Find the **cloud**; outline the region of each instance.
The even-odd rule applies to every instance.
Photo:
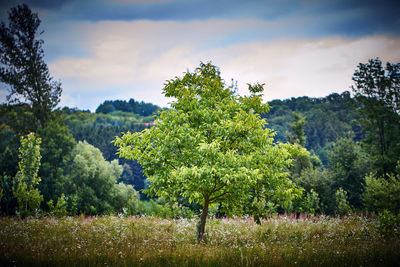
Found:
[[[88,23],[72,28],[74,32],[68,34],[86,37],[74,41],[88,53],[78,56],[61,56],[51,62],[50,69],[54,76],[62,81],[64,90],[63,94],[62,105],[73,103],[82,108],[89,108],[93,110],[105,99],[127,99],[131,97],[164,106],[171,100],[162,96],[161,91],[165,81],[181,75],[188,69],[193,70],[200,61],[211,61],[220,67],[227,84],[232,77],[237,80],[242,94],[245,94],[246,83],[266,83],[265,100],[302,96],[321,97],[333,92],[348,90],[352,82],[351,77],[358,63],[365,62],[370,58],[380,57],[383,61],[400,62],[400,38],[378,35],[359,38],[328,37],[314,38],[303,38],[299,37],[261,40],[244,39],[233,42],[233,38],[250,29],[276,28],[276,24],[253,20],[212,20],[183,23],[179,22],[155,22],[149,21]]]
[[[38,10],[43,19],[52,23],[62,20],[67,21],[89,21],[96,22],[108,20],[117,21],[133,21],[142,20],[165,21],[176,21],[187,22],[197,20],[226,19],[255,19],[272,22],[283,20],[302,21],[310,21],[306,27],[301,28],[295,22],[291,26],[294,32],[299,31],[303,33],[307,33],[307,37],[313,37],[317,34],[332,34],[359,37],[366,34],[383,34],[400,35],[400,19],[398,15],[400,4],[399,0],[383,0],[379,1],[373,0],[322,0],[318,1],[312,0],[221,0],[217,1],[207,0],[196,0],[192,1],[182,0],[78,0],[63,0],[59,1],[43,0],[16,0],[11,5],[10,1],[0,0],[0,11],[23,2],[28,3],[33,9]],[[288,32],[282,32],[286,37]],[[291,28],[286,30],[291,32]]]
[[[170,2],[173,0],[107,0],[112,3],[113,2],[130,3],[143,3],[141,4],[150,3],[161,3]]]

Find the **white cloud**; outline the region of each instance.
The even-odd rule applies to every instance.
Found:
[[[267,43],[258,43],[238,45],[238,48],[226,49],[226,53],[238,56],[221,64],[225,66],[225,70],[237,74],[240,83],[261,81],[266,83],[266,98],[270,100],[276,98],[285,98],[303,96],[321,97],[333,92],[340,92],[348,90],[352,82],[351,78],[359,62],[365,62],[370,58],[380,57],[383,61],[400,62],[400,39],[392,39],[382,36],[373,36],[359,39],[327,38],[312,40],[284,40]]]
[[[127,99],[131,97],[164,106],[170,101],[161,95],[161,90],[165,81],[181,74],[188,69],[192,70],[202,61],[212,60],[221,69],[223,77],[229,82],[231,77],[237,80],[243,93],[247,83],[266,83],[266,100],[301,96],[305,95],[315,97],[325,96],[333,92],[341,92],[348,89],[351,84],[351,77],[358,63],[365,62],[370,58],[379,57],[384,61],[400,62],[400,38],[391,38],[383,36],[372,36],[354,39],[340,38],[336,37],[308,39],[295,38],[291,39],[267,40],[264,33],[275,27],[275,23],[252,20],[233,21],[227,20],[212,20],[201,22],[155,22],[147,21],[86,23],[74,28],[69,37],[78,35],[80,39],[70,41],[90,52],[85,56],[76,57],[66,56],[51,62],[50,69],[56,78],[62,79],[64,89],[62,104],[74,103],[74,98],[79,107],[93,109],[104,100],[122,98]],[[249,31],[260,31],[260,40],[242,40],[236,36],[244,35]]]

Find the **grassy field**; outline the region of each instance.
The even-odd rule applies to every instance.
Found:
[[[258,225],[251,219],[212,219],[207,222],[205,238],[201,243],[196,243],[196,221],[184,219],[162,219],[150,217],[134,218],[110,217],[78,217],[27,219],[23,220],[8,217],[0,219],[0,265],[65,266],[322,266],[398,266],[400,262],[400,240],[399,229],[383,231],[377,219],[367,218],[359,216],[349,216],[342,219],[322,216],[296,219],[283,216],[274,217]]]

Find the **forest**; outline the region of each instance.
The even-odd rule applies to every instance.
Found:
[[[361,245],[366,250],[353,259],[352,266],[371,261],[391,264],[399,260],[400,206],[400,63],[383,63],[379,58],[371,59],[354,68],[352,92],[334,93],[322,98],[300,97],[263,103],[264,84],[249,85],[249,96],[238,95],[235,88],[226,85],[217,66],[201,62],[198,68],[165,83],[163,94],[175,100],[166,109],[132,98],[128,100],[107,100],[99,104],[95,112],[68,107],[58,107],[62,92],[61,83],[54,81],[44,60],[43,42],[28,32],[36,32],[41,20],[25,4],[10,10],[10,25],[0,25],[0,81],[10,87],[8,101],[0,106],[0,208],[1,240],[15,240],[16,248],[4,241],[0,243],[0,262],[8,263],[19,255],[24,255],[22,263],[35,264],[35,258],[43,264],[66,265],[70,257],[78,257],[82,264],[99,265],[103,261],[113,264],[133,264],[210,265],[233,262],[247,258],[247,265],[286,265],[298,260],[306,265],[315,265],[319,258],[313,252],[323,256],[324,264],[344,264]],[[51,246],[39,236],[50,236],[53,230],[63,236],[66,247],[56,247],[52,258],[45,258]],[[34,247],[44,246],[40,253],[15,249],[27,241],[22,236],[29,236]],[[117,253],[96,247],[95,242],[114,244],[124,261],[119,263]],[[71,240],[80,238],[88,245],[80,253]],[[328,243],[344,253],[331,256]],[[266,245],[277,253],[261,256],[263,249]],[[93,233],[107,228],[109,233],[97,236]],[[216,252],[204,258],[211,246],[217,248]],[[388,245],[380,250],[375,250],[385,239]],[[179,254],[189,248],[192,254],[186,257]],[[231,249],[236,246],[244,250],[238,254]],[[165,230],[152,233],[152,226]],[[118,241],[106,237],[119,234]],[[129,240],[138,240],[132,248]],[[289,246],[283,250],[280,241]],[[76,231],[83,235],[69,236]],[[19,224],[18,219],[23,220],[25,227]],[[35,231],[45,231],[36,237]],[[136,251],[137,244],[145,247]],[[48,225],[41,230],[39,224]],[[21,13],[27,20],[20,20]]]

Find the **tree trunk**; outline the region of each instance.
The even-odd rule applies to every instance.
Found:
[[[201,218],[200,224],[198,230],[198,234],[197,239],[199,243],[202,239],[205,231],[205,226],[207,218],[209,202],[209,196],[207,196],[206,198],[205,196],[204,203]]]

